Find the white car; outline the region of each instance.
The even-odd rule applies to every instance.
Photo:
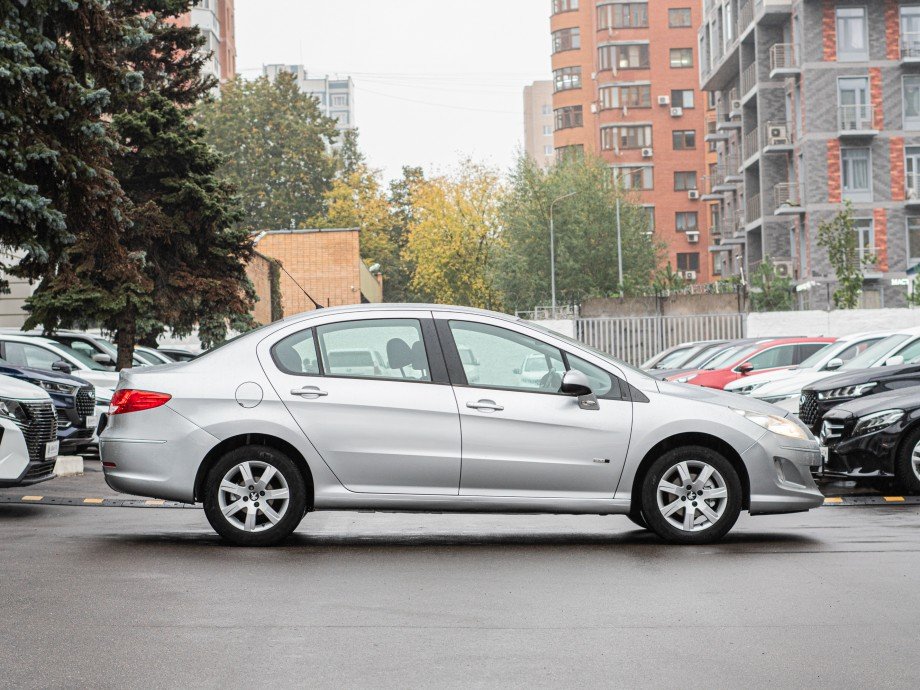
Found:
[[[0,469],[0,487],[28,485],[54,478],[54,468],[59,448],[57,437],[57,418],[54,405],[48,393],[40,387],[6,376],[0,376]]]
[[[797,366],[750,375],[732,382],[725,387],[726,391],[748,395],[764,399],[760,393],[762,389],[773,390],[772,384],[789,381],[800,378],[806,379],[810,382],[834,374],[839,369],[889,334],[890,333],[862,333],[845,336],[817,352]],[[769,393],[768,398],[777,397],[778,393]],[[787,385],[782,385],[781,390],[789,389]]]

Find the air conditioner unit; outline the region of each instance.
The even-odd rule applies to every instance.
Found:
[[[590,112],[595,115],[598,111],[598,105],[595,103],[591,103],[590,106]]]
[[[681,117],[683,114],[683,108],[681,107],[672,107],[670,110],[670,115],[673,117]]]
[[[662,95],[658,96],[658,105],[661,106],[669,106],[670,104],[670,97],[666,95]]]
[[[689,243],[694,244],[698,243],[700,238],[700,233],[697,231],[689,231],[685,234]]]
[[[651,148],[644,148],[641,150],[641,154],[643,158],[651,158],[653,155],[653,149]]]
[[[734,112],[740,111],[742,108],[742,104],[741,100],[732,100],[731,103],[731,111]]]
[[[784,278],[792,278],[794,269],[793,266],[793,262],[789,261],[776,261],[774,264],[776,276]]]
[[[688,198],[691,200],[698,200],[700,196],[700,192],[698,190],[694,189],[688,191]]]
[[[684,271],[683,274],[683,278],[688,281],[694,281],[697,279],[697,275],[696,271]]]
[[[784,146],[789,144],[788,131],[787,127],[784,125],[774,125],[769,127],[768,138],[769,145],[774,146]]]
[[[593,72],[592,71],[591,76],[592,81],[596,80],[597,76],[597,72]]]

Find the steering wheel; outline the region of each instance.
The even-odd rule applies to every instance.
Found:
[[[552,392],[558,392],[561,387],[562,381],[560,374],[553,369],[551,369],[541,378],[539,386],[541,390]]]

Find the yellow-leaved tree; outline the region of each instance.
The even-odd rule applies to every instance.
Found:
[[[410,288],[422,299],[437,303],[462,305],[493,309],[501,309],[500,295],[494,281],[494,261],[501,241],[499,217],[499,208],[503,191],[498,175],[486,167],[465,160],[454,172],[422,181],[415,185],[411,194],[413,216],[408,226],[408,241],[403,253],[405,260],[414,266]]]

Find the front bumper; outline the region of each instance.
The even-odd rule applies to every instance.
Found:
[[[877,477],[890,477],[894,475],[894,468],[899,445],[904,430],[900,423],[877,432],[843,439],[830,439],[826,442],[827,458],[819,472],[821,476],[859,479]]]
[[[741,456],[748,471],[750,483],[750,514],[763,514],[799,512],[822,506],[824,499],[812,476],[812,468],[821,465],[820,448],[817,441],[800,441],[767,432]]]

